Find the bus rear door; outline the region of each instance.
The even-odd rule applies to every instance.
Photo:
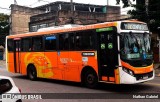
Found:
[[[21,44],[20,46],[21,42],[20,44],[21,39],[19,38],[15,38],[14,41],[14,69],[15,73],[20,73],[20,62],[21,64],[20,60],[20,56]]]

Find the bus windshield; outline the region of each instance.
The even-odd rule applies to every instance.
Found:
[[[126,59],[126,60],[129,59],[152,59],[153,55],[152,57],[151,44],[151,40],[149,36],[149,34],[145,33],[122,33],[121,40],[121,58]]]

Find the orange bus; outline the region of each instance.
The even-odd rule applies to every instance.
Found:
[[[79,25],[75,26],[71,25],[66,25],[59,27],[46,28],[36,32],[31,32],[23,34],[11,35],[6,37],[6,63],[8,71],[15,73],[20,73],[28,76],[31,80],[35,80],[37,77],[41,78],[45,78],[78,82],[82,82],[88,87],[95,87],[98,82],[112,83],[119,84],[130,84],[139,83],[147,81],[154,79],[153,58],[153,54],[151,50],[151,42],[150,33],[146,24],[146,23],[138,21],[132,20],[125,20],[123,21],[105,22],[103,23],[87,25]]]

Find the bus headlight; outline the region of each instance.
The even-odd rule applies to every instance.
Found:
[[[122,66],[122,70],[132,76],[134,76],[134,72],[127,68],[123,67]]]

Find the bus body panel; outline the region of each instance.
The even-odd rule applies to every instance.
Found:
[[[121,60],[120,51],[120,33],[122,32],[126,32],[128,33],[130,31],[143,33],[146,32],[148,33],[149,31],[127,30],[121,30],[120,23],[121,25],[121,21],[116,21],[118,22],[108,22],[97,24],[68,28],[61,28],[53,30],[40,32],[35,32],[26,34],[12,35],[7,37],[7,39],[13,39],[27,37],[38,36],[42,35],[43,36],[52,34],[62,34],[66,32],[71,32],[73,35],[77,30],[77,32],[85,30],[89,30],[91,29],[95,31],[96,31],[97,28],[103,28],[99,30],[105,30],[105,28],[109,27],[110,28],[114,27],[117,29],[115,33],[113,33],[117,38],[113,40],[117,40],[117,52],[115,51],[118,56],[117,61],[118,61],[118,65],[116,64],[112,70],[113,73],[111,75],[110,72],[111,70],[106,69],[102,70],[104,68],[110,68],[108,67],[107,67],[109,62],[106,64],[103,64],[103,68],[101,65],[102,65],[100,57],[105,57],[102,53],[99,52],[101,46],[103,48],[109,47],[111,44],[111,50],[114,45],[113,43],[114,41],[108,44],[106,44],[106,47],[102,46],[105,44],[98,45],[100,39],[96,38],[96,43],[98,47],[96,47],[96,49],[88,51],[83,50],[60,50],[58,46],[57,50],[51,51],[44,51],[44,49],[40,52],[32,52],[34,51],[26,52],[22,52],[19,50],[16,54],[16,58],[20,58],[16,60],[16,64],[18,67],[17,72],[22,74],[27,75],[27,69],[28,65],[32,64],[35,66],[37,73],[37,77],[44,78],[52,79],[65,80],[70,81],[81,82],[81,76],[83,68],[89,67],[93,69],[96,73],[100,82],[109,82],[117,84],[131,84],[138,83],[150,80],[154,78],[153,62],[151,65],[136,67],[133,66],[128,63]],[[15,73],[14,52],[10,52],[6,51],[7,58],[6,62],[8,67],[8,71]],[[127,68],[129,70],[133,71],[135,75],[141,76],[153,74],[152,76],[147,79],[137,80],[136,77],[129,74],[124,71],[123,68]],[[106,57],[108,57],[109,55],[112,59],[113,56],[108,53]],[[102,34],[106,37],[107,40],[107,35],[109,33],[104,33],[106,34]],[[136,21],[136,22],[144,24],[146,23]],[[94,32],[98,35],[102,33]],[[128,22],[132,22],[134,23],[135,21],[125,21]],[[111,30],[107,31],[107,30],[104,32],[111,32],[109,31]],[[61,43],[60,42],[56,45],[57,47],[59,43]],[[107,71],[105,72],[103,74],[103,71]],[[55,39],[59,39],[58,37]]]
[[[28,60],[27,59],[25,56],[29,53],[27,52],[21,52],[21,60],[20,58],[21,62],[21,70],[20,68],[21,72],[20,73],[24,75],[27,75],[27,66],[29,65],[26,64]]]
[[[13,57],[14,59],[14,54],[10,52],[9,52],[5,55],[7,55],[7,61],[6,59],[7,63],[7,68],[9,72],[13,72],[14,73],[15,72],[14,67],[14,62]]]
[[[143,82],[151,80],[153,80],[155,76],[155,72],[153,69],[153,76],[147,79],[136,80],[136,77],[134,77],[123,71],[121,67],[120,69],[120,84],[134,84]],[[142,73],[142,75],[143,75],[143,74]]]
[[[45,61],[44,64],[44,77],[47,78],[61,79],[62,77],[62,73],[61,69],[58,68],[58,60],[56,59],[58,59],[57,55],[58,56],[56,51],[52,52],[44,52]]]
[[[87,66],[89,66],[94,69],[96,73],[98,73],[97,60],[96,61],[97,57],[96,55],[94,56],[82,56],[82,53],[88,53],[86,52],[92,53],[90,52],[95,53],[97,52],[93,51],[70,51],[69,53],[69,57],[67,57],[71,59],[68,60],[68,66],[66,71],[65,72],[65,79],[72,81],[75,81],[80,82],[81,80],[81,73],[84,67],[85,68]]]
[[[149,66],[143,67],[134,67],[130,65],[129,64],[122,61],[121,60],[122,66],[123,66],[131,70],[136,74],[140,74],[147,73],[153,71],[153,64]]]

